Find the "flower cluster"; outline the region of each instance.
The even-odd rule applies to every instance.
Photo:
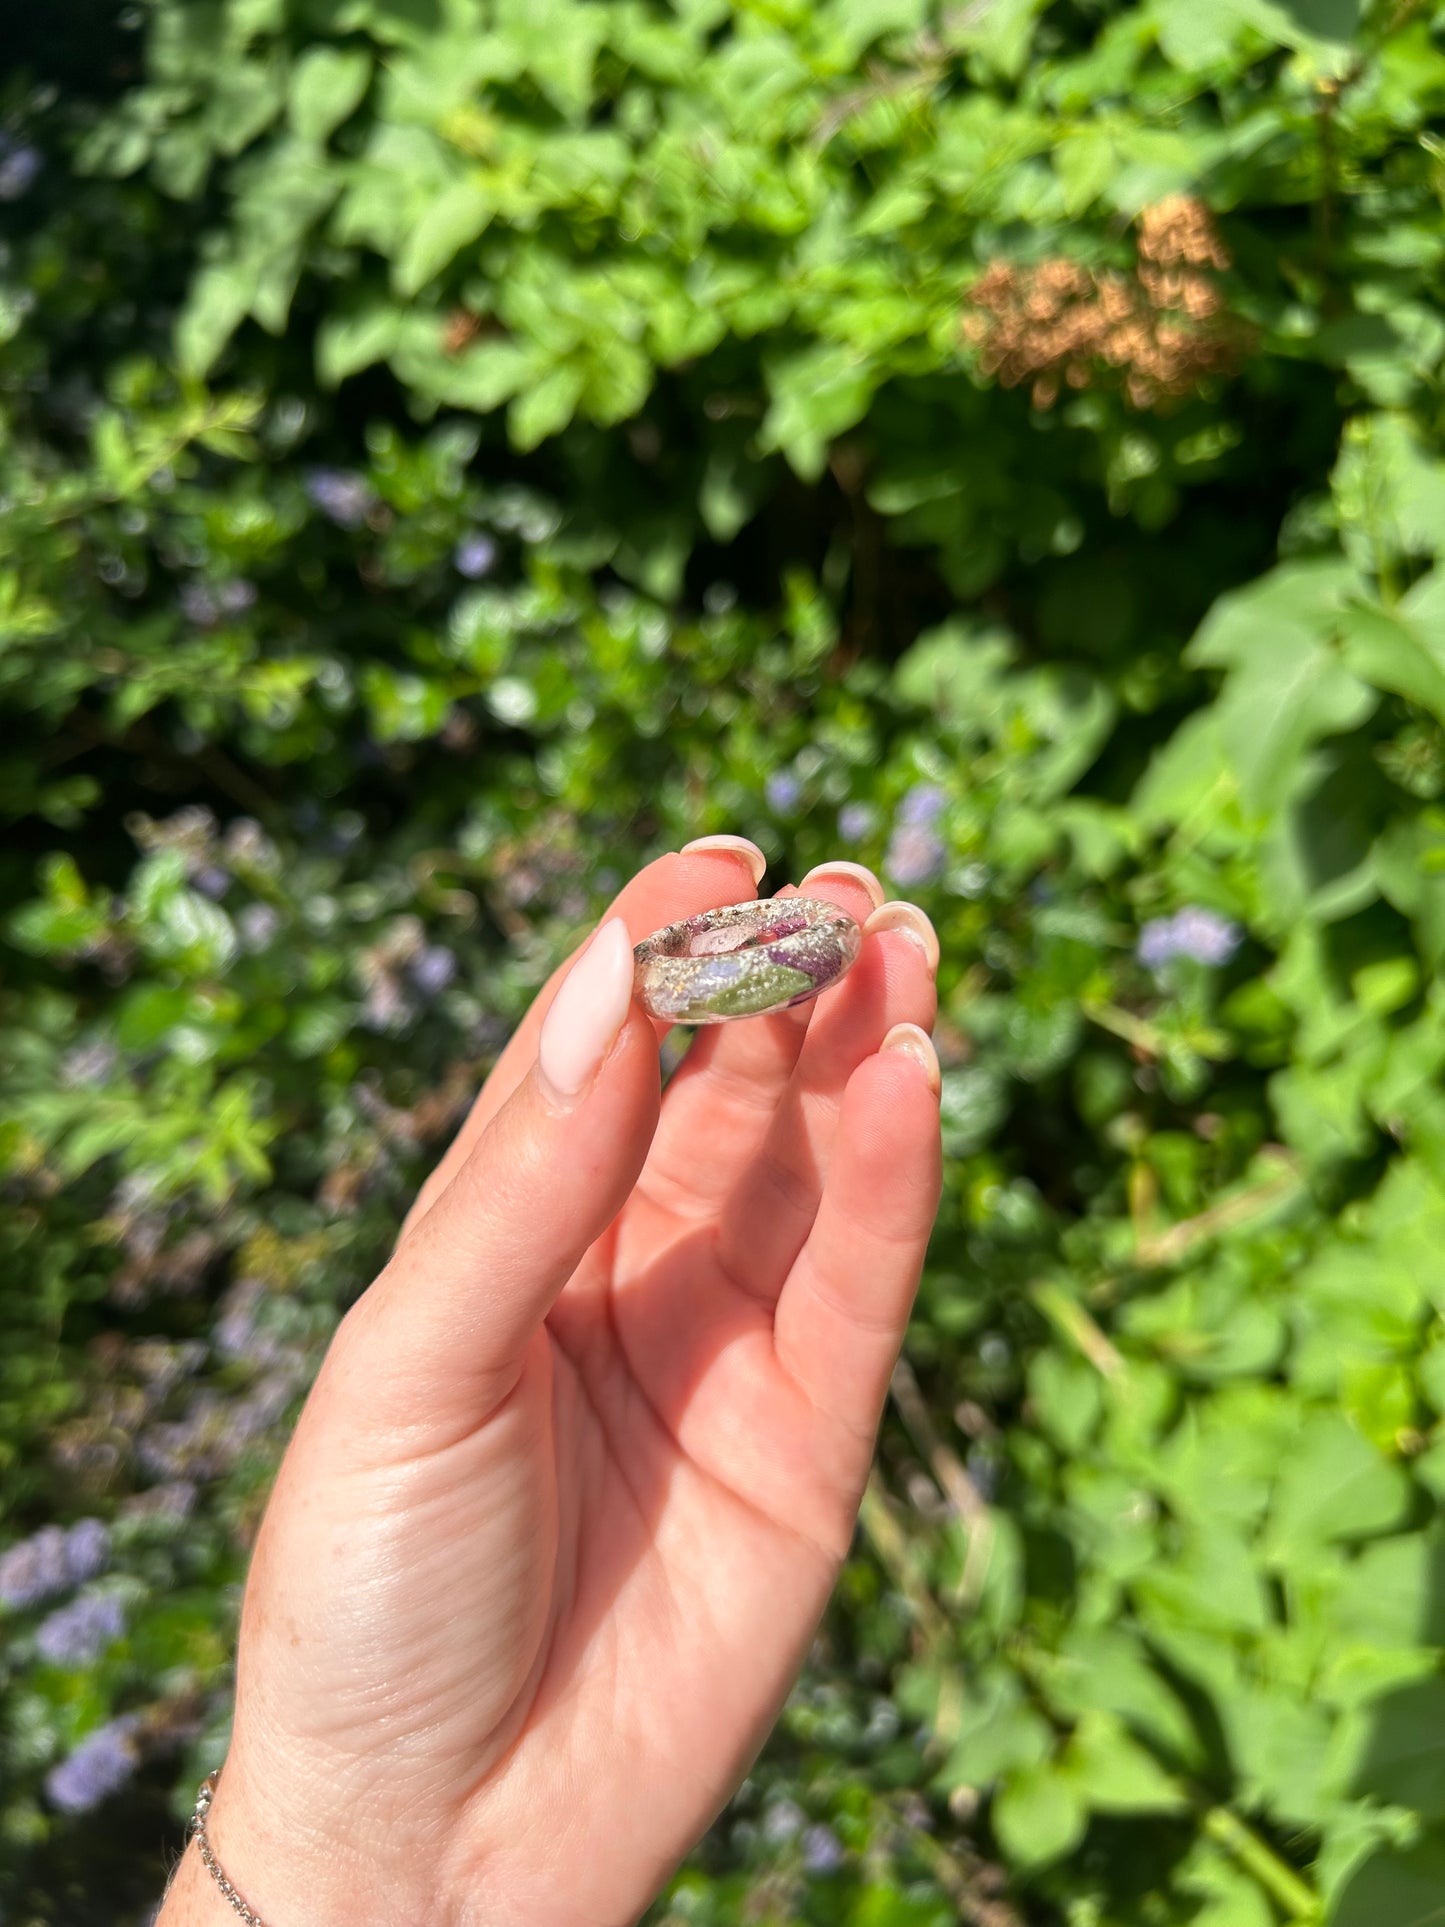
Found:
[[[43,167],[42,157],[36,147],[16,142],[0,133],[0,203],[16,202],[24,197],[33,186]]]
[[[348,531],[358,529],[366,523],[377,506],[377,495],[368,480],[358,473],[332,468],[314,468],[307,473],[304,486],[309,499],[335,525]]]
[[[1246,343],[1246,332],[1226,311],[1214,274],[1230,266],[1230,258],[1203,203],[1177,194],[1145,210],[1140,219],[1136,269],[1131,273],[1091,270],[1076,260],[1058,256],[1029,267],[996,260],[973,287],[963,334],[979,350],[982,369],[1009,387],[1031,382],[1035,406],[1050,408],[1064,389],[1086,389],[1105,379],[1119,379],[1131,404],[1141,409],[1193,392],[1205,378],[1233,371]]]
[[[897,884],[908,887],[934,881],[943,871],[948,849],[937,827],[948,803],[945,792],[934,784],[918,784],[905,794],[897,811],[884,861],[886,871]]]
[[[50,1613],[36,1631],[36,1646],[43,1658],[55,1665],[71,1668],[86,1665],[124,1634],[125,1614],[121,1602],[110,1594],[94,1593],[81,1595]]]
[[[1229,962],[1242,942],[1243,934],[1239,926],[1216,912],[1202,906],[1187,906],[1169,917],[1153,919],[1145,924],[1140,934],[1136,949],[1138,960],[1151,970],[1158,971],[1177,958],[1183,957],[1210,966],[1221,966]]]
[[[66,1813],[79,1813],[92,1810],[131,1779],[140,1760],[135,1738],[138,1723],[134,1715],[124,1715],[110,1721],[89,1734],[61,1763],[50,1770],[45,1781],[45,1791],[53,1806]]]
[[[99,1519],[84,1518],[67,1529],[50,1524],[0,1554],[0,1603],[17,1608],[25,1608],[82,1584],[104,1571],[110,1560],[110,1534]]]

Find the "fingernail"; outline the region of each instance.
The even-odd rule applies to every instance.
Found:
[[[718,834],[693,840],[681,847],[684,854],[714,850],[733,852],[743,857],[751,869],[755,887],[760,885],[767,867],[767,860],[762,850],[748,839],[733,834]]]
[[[920,1026],[910,1023],[901,1023],[892,1027],[885,1036],[879,1048],[882,1053],[895,1052],[910,1056],[925,1070],[933,1093],[937,1096],[941,1090],[941,1073],[936,1051],[928,1034]]]
[[[917,906],[904,900],[895,900],[886,903],[870,915],[863,926],[864,934],[897,930],[905,934],[922,948],[930,971],[936,973],[940,959],[940,945],[934,928],[926,913]]]
[[[542,1083],[553,1097],[567,1103],[578,1096],[596,1074],[624,1023],[632,997],[634,969],[633,949],[626,922],[615,916],[602,925],[562,983],[548,1011],[540,1033],[538,1065]]]
[[[876,909],[884,903],[886,893],[882,884],[875,874],[865,866],[851,861],[837,860],[818,865],[800,880],[799,889],[803,890],[809,883],[824,877],[836,877],[849,879],[861,885],[870,896]]]

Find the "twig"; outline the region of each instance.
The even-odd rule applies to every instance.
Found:
[[[1127,1362],[1097,1323],[1082,1306],[1059,1286],[1046,1280],[1035,1283],[1029,1290],[1035,1304],[1053,1324],[1103,1376],[1112,1380],[1122,1379],[1127,1373]]]
[[[1136,1240],[1136,1262],[1151,1268],[1169,1266],[1188,1254],[1198,1244],[1261,1215],[1278,1202],[1296,1192],[1303,1181],[1295,1158],[1278,1146],[1270,1152],[1270,1159],[1281,1167],[1274,1176],[1245,1191],[1223,1201],[1155,1236],[1143,1235]]]
[[[899,1359],[891,1383],[892,1396],[907,1431],[931,1467],[935,1480],[955,1514],[967,1527],[963,1568],[950,1593],[950,1603],[963,1610],[975,1606],[981,1596],[993,1549],[995,1535],[991,1509],[961,1460],[938,1434],[912,1368],[906,1359]]]

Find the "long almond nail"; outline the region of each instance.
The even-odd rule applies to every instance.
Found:
[[[924,1069],[935,1097],[941,1092],[941,1073],[938,1058],[930,1037],[920,1026],[910,1023],[901,1023],[892,1027],[885,1036],[879,1048],[881,1053],[900,1053],[911,1057]]]
[[[936,973],[940,959],[940,945],[931,920],[918,906],[904,900],[895,900],[886,903],[870,915],[862,927],[865,935],[894,930],[900,931],[917,943],[925,955],[930,972]]]
[[[735,853],[747,862],[752,872],[755,887],[760,885],[767,867],[767,860],[762,850],[748,839],[733,834],[718,834],[693,840],[681,847],[684,854],[716,850]]]
[[[538,1064],[542,1084],[553,1098],[568,1105],[586,1088],[609,1052],[627,1016],[633,992],[634,966],[633,949],[626,922],[615,916],[602,925],[562,983],[546,1015],[540,1034]]]
[[[878,877],[865,866],[848,860],[837,860],[818,865],[802,878],[798,887],[800,891],[805,890],[807,885],[825,877],[837,877],[854,881],[862,886],[869,895],[876,909],[884,903],[886,892]]]

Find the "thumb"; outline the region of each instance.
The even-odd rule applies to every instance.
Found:
[[[632,1000],[634,959],[627,925],[616,916],[601,925],[562,983],[541,1030],[536,1061],[481,1135],[445,1191],[403,1240],[384,1272],[347,1315],[337,1341],[363,1390],[369,1424],[437,1435],[475,1428],[504,1400],[520,1376],[528,1343],[590,1246],[603,1234],[629,1196],[650,1147],[660,1108],[660,1076],[654,1025]]]

